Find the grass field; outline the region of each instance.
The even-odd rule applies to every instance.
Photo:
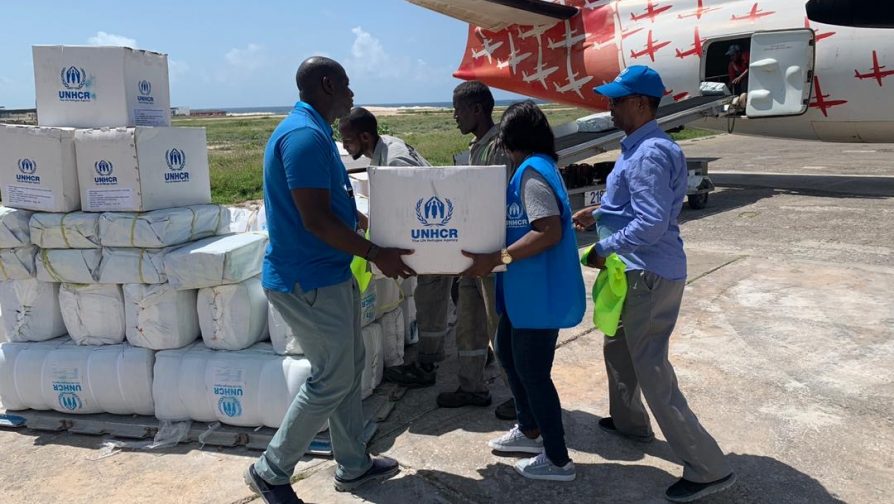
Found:
[[[233,204],[262,198],[262,174],[263,154],[267,139],[281,118],[275,117],[251,118],[175,119],[173,125],[180,127],[205,127],[207,132],[213,202],[223,204]],[[432,111],[403,113],[379,118],[380,133],[400,137],[413,146],[434,165],[452,165],[452,155],[466,148],[472,136],[462,136],[456,128],[451,111]],[[553,127],[588,114],[589,112],[576,108],[545,105],[544,109]],[[672,135],[676,139],[683,139],[714,134],[703,130],[687,129]],[[494,112],[497,117],[503,112],[499,108]]]

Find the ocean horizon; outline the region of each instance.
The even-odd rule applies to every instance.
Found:
[[[286,106],[233,107],[203,108],[194,108],[190,110],[199,112],[222,111],[228,114],[274,114],[281,115],[286,114],[293,109],[294,105],[288,105]],[[356,106],[365,107],[415,108],[431,108],[452,109],[452,102],[446,101],[440,102],[419,102],[397,103],[374,103],[356,104]],[[507,106],[519,101],[521,99],[506,99],[502,100],[495,100],[496,106]],[[538,104],[548,103],[548,102],[540,100],[535,100]]]

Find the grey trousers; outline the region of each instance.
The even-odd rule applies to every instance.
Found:
[[[296,464],[302,458],[316,434],[328,419],[334,457],[337,463],[336,476],[347,479],[353,479],[365,473],[372,465],[363,436],[364,426],[361,398],[361,378],[365,363],[365,349],[360,328],[359,290],[353,278],[347,282],[304,292],[297,283],[291,293],[266,291],[269,301],[276,307],[293,331],[311,365],[311,373],[289,407],[279,429],[264,452],[255,464],[255,469],[262,479],[274,485],[289,483]]]
[[[495,280],[493,276],[478,279],[460,277],[457,310],[456,343],[459,369],[458,374],[460,388],[465,391],[483,393],[488,390],[484,375],[488,347],[496,332],[498,319],[495,307]],[[448,330],[448,302],[453,277],[425,275],[419,277],[415,294],[417,313],[417,325],[420,337],[419,356],[420,363],[435,363],[443,354],[444,338]]]
[[[605,337],[603,349],[608,378],[610,405],[610,414],[618,431],[646,437],[651,434],[650,420],[640,397],[642,393],[662,432],[676,455],[682,460],[684,467],[683,478],[700,483],[710,482],[730,475],[731,468],[716,442],[700,423],[679,388],[674,370],[668,359],[669,340],[675,326],[686,281],[671,281],[649,271],[627,271],[628,291],[621,317],[622,325],[615,337]]]

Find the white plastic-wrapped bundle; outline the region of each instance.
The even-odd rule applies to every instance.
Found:
[[[205,288],[198,290],[197,308],[202,338],[208,348],[223,350],[241,350],[267,338],[268,302],[259,278],[255,277],[239,283]]]
[[[363,328],[362,333],[365,349],[366,364],[363,370],[361,384],[362,398],[366,398],[370,396],[374,390],[382,381],[384,372],[383,351],[383,333],[382,326],[378,323],[373,323]]]
[[[417,277],[413,276],[399,281],[402,294],[402,298],[414,297],[418,282]]]
[[[285,322],[282,316],[274,306],[270,303],[268,312],[269,334],[274,349],[278,354],[287,355],[302,355],[303,351],[300,344],[291,328]],[[374,322],[375,318],[376,304],[376,291],[375,284],[371,282],[367,290],[361,294],[360,303],[360,312],[361,327],[365,327]]]
[[[98,278],[99,283],[120,284],[161,284],[167,281],[164,266],[165,256],[172,248],[161,249],[128,248],[103,248],[101,265]]]
[[[0,206],[0,248],[13,248],[26,246],[32,243],[30,236],[29,222],[33,212],[26,210],[16,209],[4,206]]]
[[[373,282],[376,286],[377,297],[376,302],[376,312],[375,319],[378,320],[386,313],[391,311],[399,307],[402,298],[402,294],[400,284],[394,279],[385,277],[383,278],[376,278]]]
[[[405,345],[411,345],[417,343],[419,339],[417,321],[417,315],[415,301],[415,297],[407,297],[401,304],[401,309],[404,319],[404,325]]]
[[[0,398],[7,410],[53,410],[64,413],[79,414],[107,413],[125,415],[152,415],[154,411],[152,388],[154,352],[125,344],[98,346],[76,346],[68,337],[36,343],[0,343]]]
[[[0,281],[22,280],[36,277],[36,266],[35,262],[38,251],[37,247],[31,245],[27,246],[7,249],[0,249]]]
[[[180,348],[193,342],[199,337],[199,325],[196,304],[197,290],[176,290],[167,284],[148,285],[144,284],[126,284],[124,288],[124,305],[126,324],[126,337],[128,342],[135,346],[158,350]]]
[[[181,244],[216,235],[222,221],[222,207],[215,205],[196,205],[184,207],[164,209],[141,213],[130,213],[112,212],[101,214],[99,221],[100,240],[103,247],[162,248]]]
[[[77,284],[63,283],[59,290],[59,302],[66,328],[73,341],[79,345],[108,345],[122,343],[125,337],[125,318],[123,293],[120,285],[89,284]]]
[[[2,330],[7,341],[15,342],[44,341],[67,334],[60,308],[58,296],[60,284],[44,282],[34,279],[8,281],[0,283],[0,310],[2,314]]]
[[[241,207],[225,207],[221,226],[218,231],[218,234],[257,232],[266,231],[266,216],[264,206]]]
[[[87,284],[97,282],[102,256],[101,249],[41,249],[37,255],[36,262],[37,278],[43,281]]]
[[[267,242],[267,235],[260,233],[244,233],[208,238],[183,246],[165,255],[165,272],[171,285],[178,289],[192,289],[237,283],[260,274]]]
[[[383,340],[382,349],[384,367],[401,366],[404,362],[405,331],[404,316],[402,311],[400,307],[385,314],[378,322],[382,327]]]
[[[99,248],[99,220],[100,214],[81,212],[74,212],[70,213],[35,213],[30,220],[30,231],[33,244],[45,249],[88,249]]]
[[[182,349],[158,352],[156,357],[155,374],[153,389],[155,400],[155,415],[159,420],[180,421],[189,420],[205,422],[219,421],[226,424],[247,427],[264,426],[278,428],[291,402],[311,373],[310,363],[302,358],[276,355],[268,343],[262,343],[238,352],[214,351],[198,343]]]

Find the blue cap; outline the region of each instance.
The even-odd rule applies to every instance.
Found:
[[[628,67],[620,73],[614,81],[594,88],[594,92],[602,95],[608,98],[614,99],[632,95],[643,95],[658,98],[663,98],[665,91],[665,87],[659,74],[654,70],[646,66],[638,65]]]

